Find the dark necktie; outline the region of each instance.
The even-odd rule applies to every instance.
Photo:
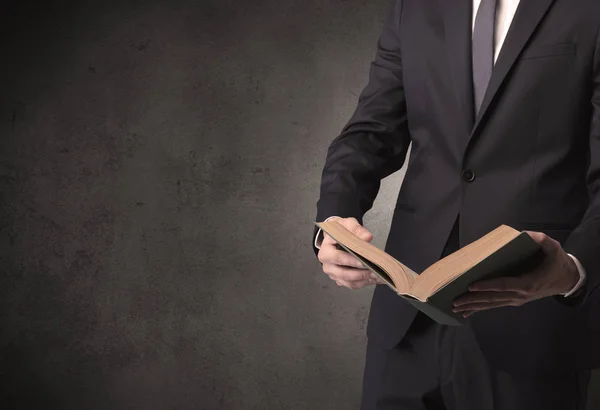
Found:
[[[491,76],[494,63],[494,42],[495,22],[496,8],[497,0],[482,0],[479,6],[476,16],[472,39],[472,63],[475,111],[476,116],[479,111]]]

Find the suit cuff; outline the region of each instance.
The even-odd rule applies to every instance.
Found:
[[[324,235],[322,234],[322,230],[323,229],[319,228],[316,234],[314,244],[315,248],[320,249],[320,246],[324,238]],[[323,222],[327,222],[328,220],[338,216],[331,216],[324,220]]]
[[[575,264],[578,270],[580,278],[576,285],[568,292],[564,294],[561,294],[565,297],[569,297],[576,293],[584,284],[586,279],[586,272],[585,270],[578,259],[574,256],[570,254],[568,254],[570,258],[571,257]]]

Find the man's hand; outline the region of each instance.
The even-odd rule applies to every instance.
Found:
[[[352,289],[357,289],[382,282],[354,256],[344,251],[339,249],[337,243],[328,235],[324,232],[324,238],[318,254],[318,259],[322,263],[324,272],[334,281],[339,285]],[[359,237],[364,240],[370,242],[374,236],[367,229],[360,225],[358,221],[354,218],[337,218],[332,218]]]
[[[517,277],[503,277],[479,281],[470,286],[468,293],[454,300],[454,312],[461,312],[465,318],[478,311],[505,306],[519,306],[531,301],[545,297],[568,293],[576,285],[579,279],[579,274],[576,264],[572,259],[562,248],[559,242],[540,232],[526,232],[541,246],[546,256],[540,266],[531,272]]]

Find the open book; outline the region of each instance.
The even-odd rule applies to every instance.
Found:
[[[439,323],[451,325],[458,325],[464,322],[463,315],[452,311],[452,304],[455,298],[467,292],[469,285],[476,281],[493,277],[518,275],[532,270],[543,260],[544,254],[540,247],[527,233],[518,231],[506,225],[502,225],[475,241],[438,261],[419,274],[409,268],[387,253],[355,235],[335,220],[315,224],[335,240],[341,248],[355,256],[370,270],[377,275],[400,296]]]

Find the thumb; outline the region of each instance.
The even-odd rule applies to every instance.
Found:
[[[345,218],[338,221],[347,229],[360,238],[368,242],[370,242],[373,238],[373,234],[368,230],[360,224],[356,218]]]
[[[537,242],[546,254],[551,254],[557,250],[560,245],[552,238],[541,232],[525,231],[535,242]]]

